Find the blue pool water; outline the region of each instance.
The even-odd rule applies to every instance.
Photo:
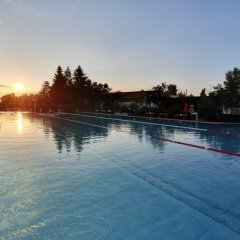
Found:
[[[236,153],[240,153],[240,125],[207,125],[168,121],[158,121],[149,119],[131,118],[116,119],[111,116],[100,118],[96,116],[55,114],[47,115],[20,113],[0,113],[0,240],[34,239],[130,239],[134,240],[145,239],[187,239],[191,240],[240,239],[240,157],[154,139],[154,136]],[[220,130],[223,132],[206,132],[198,129]],[[224,132],[236,133],[230,135]]]

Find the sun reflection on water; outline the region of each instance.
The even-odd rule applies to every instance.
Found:
[[[23,123],[22,118],[22,113],[20,112],[19,111],[17,116],[18,128],[18,132],[22,132]]]

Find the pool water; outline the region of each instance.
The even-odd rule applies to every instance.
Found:
[[[240,160],[238,156],[220,153],[155,139],[154,136],[236,153],[240,153],[240,125],[204,125],[181,122],[159,121],[150,119],[102,117],[91,115],[50,114],[46,115],[25,113],[0,113],[0,240],[13,239],[120,239],[184,239],[188,240],[240,239]],[[197,129],[217,129],[223,132],[208,132]]]

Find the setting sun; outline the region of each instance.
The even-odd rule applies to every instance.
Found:
[[[20,83],[15,83],[15,86],[16,90],[20,91],[24,89],[24,86]]]

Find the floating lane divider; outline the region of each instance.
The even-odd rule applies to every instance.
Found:
[[[70,114],[72,115],[77,115],[85,117],[93,118],[108,119],[123,122],[128,122],[152,125],[159,126],[163,126],[173,128],[177,128],[181,129],[197,131],[201,131],[213,133],[217,133],[231,135],[240,135],[240,132],[234,132],[221,130],[215,129],[217,130],[211,129],[199,128],[191,127],[187,127],[176,125],[165,124],[157,123],[142,121],[131,120],[121,119],[113,118],[109,117],[105,117],[95,116],[83,114]],[[68,114],[70,113],[60,113],[63,114]]]
[[[41,113],[35,113],[41,116],[44,116],[57,119],[63,120],[79,124],[92,126],[101,128],[105,129],[109,129],[110,128],[100,125],[93,124],[79,121],[65,118],[59,117],[57,117],[61,114],[57,113],[49,114],[50,113],[45,114]],[[121,130],[117,130],[120,132],[129,133],[128,131]],[[59,133],[57,134],[64,135],[60,133]]]
[[[202,131],[207,132],[207,129],[200,128],[188,127],[181,126],[175,125],[165,124],[149,122],[141,121],[132,120],[120,119],[108,117],[102,117],[89,115],[81,114],[77,114],[63,113],[59,113],[59,115],[65,115],[63,114],[70,115],[74,115],[86,117],[93,118],[102,119],[106,119],[116,121],[134,123],[149,125],[160,126],[183,129],[197,131]]]
[[[56,114],[46,114],[38,113],[38,115],[45,116],[53,118],[67,121],[76,123],[86,125],[97,127],[101,128],[108,129],[108,127],[97,125],[83,122],[69,119],[64,118],[56,116],[58,115]]]
[[[209,148],[203,146],[187,143],[174,140],[168,139],[163,138],[155,136],[150,137],[153,139],[170,142],[191,147],[193,147],[210,151],[226,154],[235,156],[240,157],[240,153],[237,153],[224,150],[219,149]],[[46,114],[38,113],[38,115],[46,116],[49,117],[57,119],[63,120],[80,124],[86,125],[108,129],[108,127],[92,124],[84,122],[68,119],[56,116],[60,114]],[[206,130],[202,129],[199,130],[207,131],[207,128]],[[137,121],[131,121],[134,122],[139,122]],[[146,122],[146,123],[151,124],[153,123],[150,123]],[[156,125],[160,125],[162,124],[158,124]],[[76,114],[71,114],[74,115]],[[76,115],[78,115],[77,113]],[[88,116],[87,114],[86,116]]]
[[[161,141],[165,141],[173,143],[187,146],[197,148],[206,150],[220,153],[231,155],[235,156],[240,157],[240,153],[237,153],[224,150],[211,148],[206,147],[198,145],[182,142],[174,140],[162,138],[160,137],[152,136],[152,139],[160,140]]]
[[[239,135],[240,137],[240,132],[233,132],[221,130],[208,129],[202,128],[187,127],[176,125],[165,124],[149,122],[144,121],[130,120],[115,118],[109,117],[95,116],[83,114],[69,113],[58,112],[50,115],[54,116],[52,115],[57,116],[72,115],[86,117],[91,118],[104,119],[122,122],[136,123],[141,124],[157,126],[162,126],[172,128],[185,129],[183,130],[199,131],[212,133],[216,133],[228,135]],[[83,122],[73,120],[69,120],[69,121],[81,123],[86,125],[88,124]],[[88,125],[97,126],[99,125],[89,124]],[[49,114],[41,114],[44,115],[49,116]],[[61,119],[60,117],[59,119]]]
[[[207,132],[216,133],[224,134],[231,135],[240,135],[240,132],[233,132],[221,130],[207,129]]]

